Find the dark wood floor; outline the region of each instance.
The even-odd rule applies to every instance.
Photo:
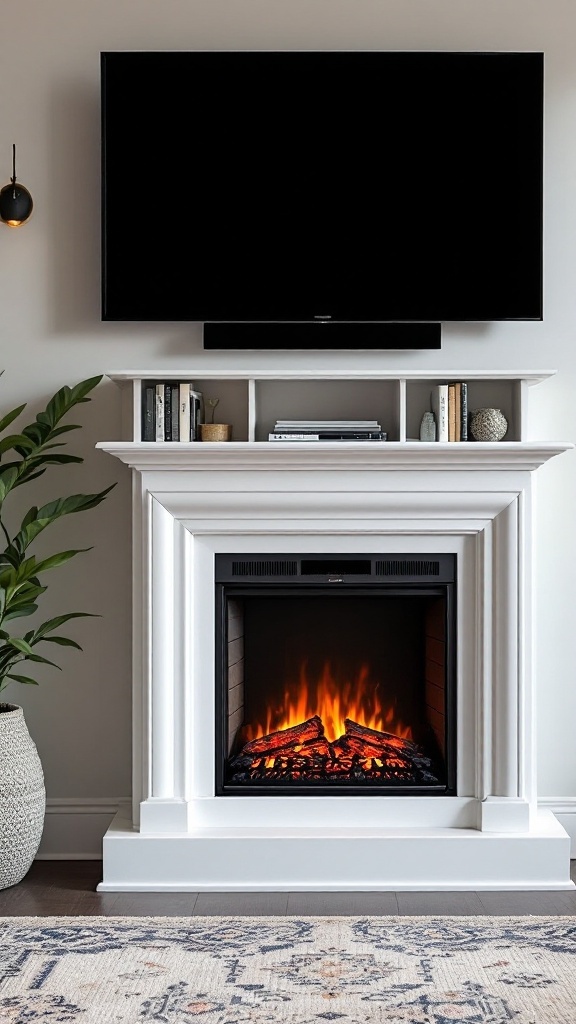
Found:
[[[101,861],[36,861],[25,879],[17,885],[0,891],[0,916],[127,916],[312,915],[540,915],[576,915],[576,890],[559,892],[413,892],[308,893],[97,893],[96,888],[102,876]],[[576,882],[576,861],[572,861],[572,878]]]

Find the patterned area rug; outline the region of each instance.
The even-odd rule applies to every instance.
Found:
[[[203,1024],[381,1024],[573,1024],[576,1020],[576,918],[568,917],[351,917],[0,918],[0,1023],[27,1024],[34,1021],[121,1024],[188,1024],[197,1020]]]

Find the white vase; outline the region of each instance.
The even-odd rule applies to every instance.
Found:
[[[45,792],[43,770],[36,747],[27,729],[22,708],[12,704],[0,703],[0,889],[17,884],[28,872],[40,844],[45,819]]]

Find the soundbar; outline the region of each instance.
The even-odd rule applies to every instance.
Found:
[[[205,322],[203,330],[203,345],[205,350],[334,350],[338,349],[353,350],[402,350],[441,349],[441,323],[406,322],[398,323],[362,323],[320,321],[315,322],[234,322]]]

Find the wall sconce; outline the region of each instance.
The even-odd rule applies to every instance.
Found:
[[[14,143],[13,148],[13,173],[10,184],[5,185],[0,191],[0,219],[10,227],[18,227],[27,221],[32,211],[33,201],[29,191],[22,185],[16,183],[16,147]]]

